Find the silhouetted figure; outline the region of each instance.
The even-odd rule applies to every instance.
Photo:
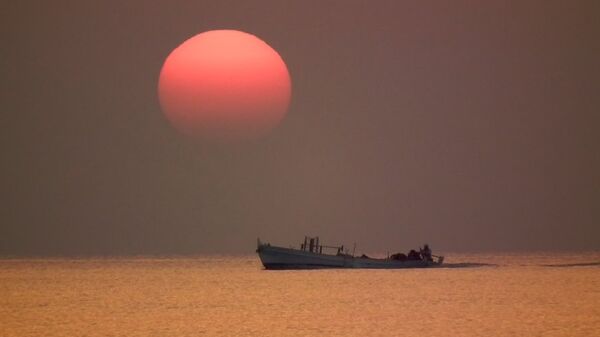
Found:
[[[427,244],[425,244],[423,249],[420,249],[420,254],[424,260],[429,261],[433,261],[432,257],[432,253],[431,250]]]

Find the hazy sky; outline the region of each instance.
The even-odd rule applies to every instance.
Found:
[[[406,250],[427,242],[437,251],[600,249],[600,2],[594,1],[255,1],[13,1],[1,5],[0,24],[1,192],[0,255],[253,253],[256,237],[282,245],[297,244],[305,234],[320,235],[323,242],[353,244],[368,252]],[[161,65],[172,49],[194,34],[213,29],[237,29],[256,35],[276,49],[288,65],[293,84],[292,101],[286,120],[265,139],[231,145],[219,145],[189,140],[172,128],[163,116],[157,100],[157,81]]]

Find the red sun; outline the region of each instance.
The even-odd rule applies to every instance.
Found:
[[[160,74],[158,89],[160,104],[165,115],[174,127],[186,135],[215,140],[236,140],[260,137],[266,134],[284,118],[290,102],[291,94],[291,81],[286,65],[278,53],[266,43],[253,35],[236,30],[215,30],[199,34],[187,40],[171,52],[165,61]]]

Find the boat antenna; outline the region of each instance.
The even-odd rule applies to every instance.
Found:
[[[355,254],[356,246],[356,242],[354,242],[353,251],[352,255],[354,258]]]

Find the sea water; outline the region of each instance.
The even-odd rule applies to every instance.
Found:
[[[398,336],[600,336],[600,252],[583,253],[505,254],[446,254],[447,268],[389,270],[343,270],[266,271],[256,256],[141,257],[66,259],[0,259],[0,337],[50,336]]]

